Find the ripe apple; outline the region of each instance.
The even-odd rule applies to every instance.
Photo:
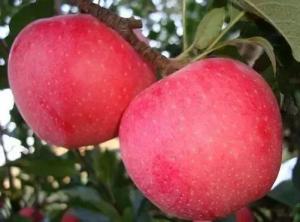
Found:
[[[253,214],[249,208],[245,207],[243,207],[243,208],[236,212],[236,222],[253,222],[255,221],[254,218]]]
[[[131,103],[123,115],[120,127],[121,154],[128,173],[140,190],[155,204],[165,212],[183,219],[192,220],[211,220],[226,216],[251,202],[260,198],[268,192],[277,175],[281,163],[282,130],[281,119],[278,104],[270,88],[260,75],[249,67],[237,61],[223,58],[212,58],[193,63],[149,87],[137,96]]]
[[[78,218],[75,216],[69,213],[65,213],[62,218],[61,222],[80,222],[79,218]]]
[[[29,219],[33,222],[40,222],[42,221],[44,217],[42,213],[37,209],[30,207],[25,207],[27,208],[23,208],[19,211],[19,215],[25,218]]]
[[[9,57],[8,68],[9,82],[14,95],[16,104],[25,120],[35,133],[49,143],[71,148],[103,142],[114,137],[117,133],[121,115],[132,99],[141,91],[155,81],[155,75],[148,65],[120,35],[90,15],[64,15],[38,20],[30,24],[19,34],[14,43]]]

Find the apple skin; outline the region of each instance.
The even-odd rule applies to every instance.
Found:
[[[239,222],[253,222],[255,221],[254,218],[253,214],[249,208],[245,207],[236,212],[236,221]]]
[[[279,107],[271,89],[259,74],[249,67],[237,61],[223,58],[212,58],[193,63],[149,87],[137,96],[131,103],[122,117],[120,128],[121,155],[128,173],[137,186],[151,201],[165,212],[183,219],[192,220],[211,220],[224,217],[246,205],[264,196],[270,189],[278,173],[281,161],[282,141],[282,128]]]
[[[63,146],[69,148],[73,148],[85,145],[98,144],[116,136],[120,120],[123,112],[133,98],[141,91],[155,81],[155,75],[148,65],[120,35],[90,15],[64,15],[38,20],[30,24],[19,34],[14,43],[9,57],[8,68],[9,81],[18,109],[27,123],[39,137],[51,144]]]
[[[80,222],[80,220],[75,216],[69,213],[65,213],[62,218],[61,222]]]
[[[19,215],[25,218],[30,219],[31,219],[32,222],[40,222],[42,221],[44,217],[42,213],[37,209],[30,207],[25,207],[27,208],[23,208],[19,211]]]

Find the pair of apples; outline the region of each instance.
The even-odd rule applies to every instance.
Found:
[[[35,133],[49,143],[70,148],[99,143],[119,135],[120,139],[122,159],[129,175],[141,191],[155,204],[165,212],[183,219],[196,220],[211,220],[225,216],[235,211],[265,195],[272,185],[277,175],[281,160],[282,130],[279,107],[271,89],[261,76],[249,67],[235,60],[222,58],[210,58],[190,64],[173,74],[155,83],[156,79],[154,71],[118,33],[88,15],[66,15],[35,21],[24,29],[16,39],[11,50],[8,66],[10,86],[14,95],[16,104],[25,120]]]

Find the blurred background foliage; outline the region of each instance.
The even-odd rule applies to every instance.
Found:
[[[133,222],[156,222],[181,221],[167,216],[145,199],[132,183],[126,174],[118,152],[118,144],[116,140],[94,147],[84,147],[76,151],[68,151],[62,148],[52,147],[39,140],[26,125],[14,105],[10,110],[9,118],[5,121],[0,122],[0,156],[4,165],[0,169],[0,221],[29,221],[17,214],[20,209],[26,207],[33,207],[41,210],[45,217],[44,221],[60,221],[63,214],[69,212],[86,222]],[[268,40],[274,48],[277,64],[276,76],[272,71],[272,67],[267,56],[254,44],[238,44],[237,48],[229,45],[213,52],[208,56],[230,56],[252,65],[259,71],[272,87],[277,96],[281,106],[284,129],[284,160],[297,157],[300,147],[300,65],[293,57],[289,46],[283,36],[271,25],[261,18],[253,14],[248,14],[233,27],[223,38],[227,39],[236,36],[247,38],[255,36],[261,36]],[[150,40],[150,45],[169,57],[176,57],[183,51],[182,36],[186,32],[188,46],[192,43],[199,23],[207,12],[214,8],[224,7],[226,11],[225,24],[229,22],[232,13],[236,13],[228,0],[188,0],[186,4],[186,30],[182,26],[182,0],[141,0],[137,1],[123,0],[103,0],[95,2],[114,11],[125,17],[136,16],[142,19],[144,24],[143,32]],[[0,89],[2,93],[9,88],[7,77],[7,62],[9,50],[14,39],[21,29],[30,22],[39,18],[62,14],[77,13],[78,9],[67,0],[0,0]],[[293,178],[280,184],[265,197],[249,206],[254,214],[257,221],[300,221],[300,162],[297,163],[293,171]],[[9,107],[6,100],[1,99],[0,108]],[[234,221],[236,217],[232,216],[219,221]],[[261,55],[258,59],[257,54]]]

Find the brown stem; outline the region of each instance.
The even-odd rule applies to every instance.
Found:
[[[169,74],[179,69],[184,65],[178,61],[173,59],[171,60],[164,56],[159,52],[151,48],[149,45],[138,39],[138,37],[134,34],[133,29],[142,28],[142,22],[133,18],[123,18],[118,15],[110,10],[93,3],[89,0],[72,0],[72,2],[78,6],[81,12],[91,14],[99,20],[119,33],[126,41],[130,43],[133,48],[144,58],[160,71],[164,74]]]
[[[9,53],[9,48],[5,40],[0,38],[0,45],[3,49],[7,56]]]

